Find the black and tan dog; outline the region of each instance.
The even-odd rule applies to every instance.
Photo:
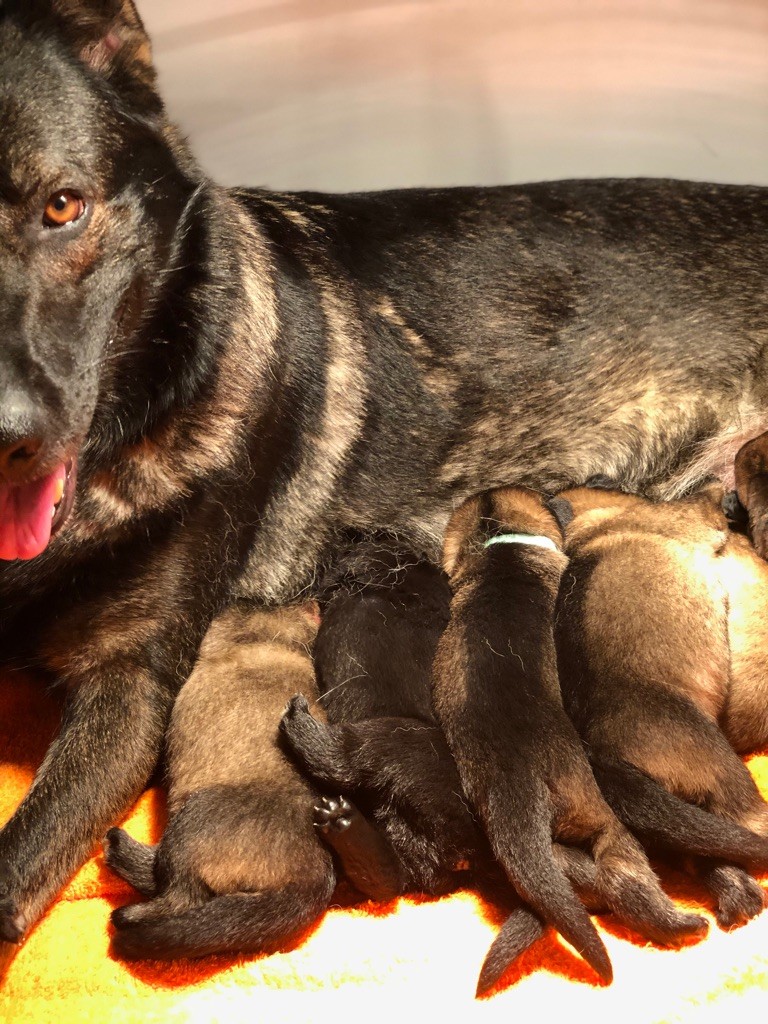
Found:
[[[525,488],[502,488],[465,502],[448,525],[443,556],[454,592],[450,623],[439,642],[433,675],[433,703],[456,762],[465,792],[478,812],[494,853],[521,897],[546,920],[551,922],[605,979],[612,973],[604,946],[568,879],[590,869],[587,879],[604,906],[658,941],[668,942],[707,932],[703,918],[678,911],[662,890],[640,846],[612,812],[600,793],[578,736],[562,707],[553,632],[555,604],[565,563],[559,523],[540,495]],[[506,949],[510,936],[505,925],[490,951],[483,973],[496,978],[507,962]],[[567,849],[572,846],[574,870],[567,867]]]
[[[768,568],[745,536],[730,531],[722,507],[723,488],[716,483],[683,500],[662,505],[627,493],[583,488],[563,493],[573,519],[567,529],[568,565],[557,610],[557,642],[564,703],[582,736],[600,786],[616,813],[650,847],[694,853],[710,859],[703,864],[704,878],[716,899],[718,921],[726,928],[743,922],[763,909],[763,891],[743,868],[767,868],[768,808],[739,755],[768,743],[768,655],[764,638],[768,601]],[[737,461],[737,476],[753,522],[762,522],[764,512],[749,500],[764,493],[745,466],[753,445]]]
[[[163,110],[147,37],[132,0],[1,0],[0,19],[0,651],[3,661],[36,662],[67,688],[63,723],[28,795],[0,835],[0,937],[19,942],[61,886],[140,791],[157,760],[171,708],[212,619],[238,597],[281,603],[307,588],[339,528],[388,528],[437,557],[445,524],[456,501],[486,488],[514,481],[561,489],[601,471],[669,496],[731,461],[741,441],[766,429],[768,384],[764,331],[768,261],[768,190],[667,181],[578,181],[500,188],[408,191],[342,196],[223,189],[207,179]]]
[[[278,741],[278,724],[288,699],[299,688],[312,693],[314,674],[310,650],[317,628],[310,609],[299,607],[270,611],[237,606],[218,618],[205,637],[198,663],[175,703],[168,735],[169,823],[158,847],[145,847],[117,828],[107,834],[106,862],[151,900],[115,911],[115,949],[124,957],[161,959],[229,952],[271,952],[294,943],[326,909],[336,884],[330,855],[313,831],[314,794],[286,757]]]

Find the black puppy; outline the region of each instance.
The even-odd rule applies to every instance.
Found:
[[[281,727],[300,763],[314,781],[349,798],[337,810],[328,801],[318,812],[325,838],[341,857],[347,875],[367,896],[382,899],[413,890],[437,895],[455,888],[470,862],[476,863],[483,840],[463,797],[459,777],[431,709],[430,673],[437,642],[449,619],[450,589],[442,571],[424,557],[402,550],[395,538],[382,537],[356,542],[338,557],[331,575],[326,577],[322,621],[314,651],[321,706],[329,723],[326,727],[312,718],[304,698],[293,699]],[[380,840],[375,849],[362,847],[357,829],[346,829],[363,814],[376,824]]]

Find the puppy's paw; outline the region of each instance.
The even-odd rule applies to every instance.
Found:
[[[323,735],[324,729],[311,714],[308,702],[303,695],[299,694],[292,698],[280,722],[279,729],[295,753],[301,755],[309,748],[313,748],[319,737]]]
[[[123,906],[115,909],[112,913],[110,919],[115,928],[119,931],[127,929],[142,923],[146,915],[149,904],[145,903],[138,903]]]
[[[309,704],[306,698],[303,694],[296,694],[290,700],[284,713],[281,723],[281,728],[284,722],[289,722],[299,715],[310,715]]]
[[[342,796],[335,798],[323,796],[314,809],[314,825],[321,833],[342,832],[350,828],[355,817],[358,813],[355,807]]]
[[[29,927],[29,922],[14,900],[9,897],[0,898],[0,941],[16,945],[20,945],[24,938]]]
[[[125,831],[114,826],[107,832],[103,841],[104,862],[119,874],[134,841]]]
[[[748,512],[740,501],[736,491],[731,491],[724,494],[722,501],[722,510],[730,525],[745,531],[748,526]]]
[[[742,926],[762,912],[766,904],[765,894],[759,883],[742,869],[731,867],[722,867],[717,870],[718,878],[717,904],[715,914],[719,926],[725,930],[731,930]]]
[[[761,515],[752,519],[750,526],[751,539],[756,552],[763,559],[768,560],[768,515]]]

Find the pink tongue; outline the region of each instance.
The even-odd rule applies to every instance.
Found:
[[[46,549],[50,540],[54,505],[61,497],[66,477],[66,468],[63,464],[47,477],[26,485],[10,485],[0,480],[0,560],[9,561],[18,559],[27,560],[37,557]]]

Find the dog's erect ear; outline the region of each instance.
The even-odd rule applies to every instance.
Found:
[[[32,25],[52,22],[58,34],[79,59],[94,71],[105,77],[125,101],[137,100],[148,113],[162,107],[155,91],[156,79],[150,41],[133,0],[24,0],[24,4],[18,4],[18,0],[7,0],[11,7],[19,6],[27,23]]]
[[[117,63],[131,63],[137,71],[149,75],[154,82],[154,71],[152,61],[151,44],[133,0],[51,0],[52,10],[61,20],[66,30],[80,46],[79,56],[95,70],[107,73]]]

